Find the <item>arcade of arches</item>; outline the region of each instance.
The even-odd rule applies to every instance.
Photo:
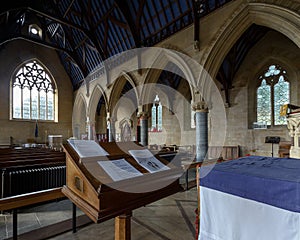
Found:
[[[179,55],[184,54],[195,61],[204,68],[214,81],[222,97],[225,108],[224,123],[227,127],[224,145],[240,145],[241,155],[249,154],[270,156],[270,145],[264,143],[266,136],[280,136],[282,140],[290,141],[287,125],[273,125],[265,129],[253,129],[253,123],[257,122],[257,90],[261,84],[260,76],[272,65],[280,66],[285,70],[286,76],[285,80],[289,83],[289,103],[300,105],[298,90],[300,86],[300,74],[299,70],[300,58],[300,2],[288,1],[292,4],[274,0],[256,1],[237,0],[229,3],[201,19],[200,24],[200,45],[194,46],[194,26],[193,24],[159,43],[156,47],[171,49],[175,56],[162,60],[158,57],[149,58],[154,60],[154,64],[162,69],[148,68],[133,70],[126,63],[115,68],[110,69],[104,74],[95,75],[88,80],[77,90],[73,92],[71,82],[54,50],[20,40],[11,41],[1,49],[0,56],[1,65],[0,72],[1,79],[0,83],[1,101],[0,121],[1,143],[6,142],[8,138],[12,137],[14,144],[21,144],[34,137],[35,120],[17,120],[12,117],[11,83],[15,72],[24,62],[34,59],[43,65],[52,76],[56,84],[57,105],[55,109],[58,121],[38,121],[39,133],[36,142],[44,142],[48,134],[61,134],[65,140],[73,135],[78,138],[96,138],[101,141],[129,141],[136,140],[152,146],[171,145],[195,145],[196,131],[193,125],[192,105],[202,101],[194,85],[197,81],[190,64]],[[139,135],[145,119],[148,138]],[[151,83],[161,87],[150,90],[144,86]],[[213,126],[208,112],[208,131]],[[174,69],[175,73],[166,70]],[[214,145],[213,141],[208,143]]]

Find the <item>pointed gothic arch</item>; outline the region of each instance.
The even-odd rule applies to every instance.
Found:
[[[300,14],[286,7],[269,3],[257,2],[250,2],[252,3],[242,5],[233,13],[233,17],[225,23],[211,43],[210,46],[203,55],[204,57],[201,61],[204,67],[214,80],[222,63],[226,55],[245,31],[253,24],[264,26],[277,31],[288,37],[292,41],[300,48],[300,21],[299,23]]]
[[[36,120],[51,121],[58,122],[58,91],[55,79],[54,78],[48,68],[38,59],[34,58],[35,59],[29,59],[18,66],[12,74],[10,88],[10,100],[11,104],[10,115],[10,119]]]

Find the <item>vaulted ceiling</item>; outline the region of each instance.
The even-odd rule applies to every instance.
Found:
[[[199,19],[231,0],[26,0],[5,1],[5,5],[1,5],[0,18],[0,46],[15,39],[25,39],[57,50],[62,63],[70,77],[74,89],[78,88],[86,76],[96,68],[102,65],[105,59],[124,51],[143,46],[152,46],[180,30],[195,23],[195,40],[199,40]],[[28,32],[28,27],[38,28],[41,32],[35,35]]]

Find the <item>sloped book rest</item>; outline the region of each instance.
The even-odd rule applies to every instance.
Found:
[[[182,190],[179,181],[179,177],[183,174],[182,169],[175,166],[165,160],[151,154],[148,150],[133,142],[115,143],[115,142],[99,144],[93,141],[83,140],[71,140],[62,145],[66,154],[66,165],[67,177],[66,184],[63,188],[63,193],[92,220],[97,223],[125,214],[131,214],[131,211],[173,194]]]

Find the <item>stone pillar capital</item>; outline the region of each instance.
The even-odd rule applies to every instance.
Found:
[[[203,101],[198,101],[200,102],[196,102],[192,104],[192,107],[193,111],[200,112],[208,112],[208,108],[206,103]]]
[[[148,118],[148,112],[144,111],[140,111],[142,112],[138,112],[137,115],[138,118]]]

